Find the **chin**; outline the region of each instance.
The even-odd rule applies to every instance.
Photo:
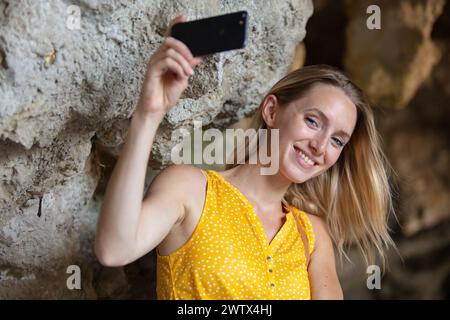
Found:
[[[280,166],[280,173],[283,175],[293,183],[302,183],[310,179],[316,175],[317,174],[309,173],[305,172],[294,163],[290,162],[282,166]]]

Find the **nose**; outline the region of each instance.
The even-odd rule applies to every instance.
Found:
[[[310,142],[310,146],[311,148],[314,152],[315,156],[319,156],[323,154],[325,151],[327,138],[323,135],[316,135]]]

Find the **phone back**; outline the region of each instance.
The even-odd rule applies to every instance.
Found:
[[[194,56],[200,56],[235,49],[239,49],[244,47],[246,43],[247,33],[247,19],[248,15],[246,11],[241,11],[233,13],[217,16],[176,24],[172,27],[171,36],[181,41],[187,45]]]

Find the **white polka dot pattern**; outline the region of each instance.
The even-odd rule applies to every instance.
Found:
[[[314,249],[314,235],[311,223],[305,212],[290,205],[284,225],[269,244],[262,224],[254,211],[253,205],[238,189],[227,181],[215,170],[205,170],[208,180],[204,208],[198,224],[189,240],[179,249],[167,256],[161,256],[157,250],[157,299],[204,299],[225,300],[240,299],[272,299],[310,299],[310,285],[306,265],[303,243],[292,214],[296,214],[308,238],[310,254]]]

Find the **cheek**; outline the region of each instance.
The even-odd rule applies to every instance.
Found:
[[[330,150],[328,150],[325,164],[327,169],[333,166],[338,160],[341,155],[342,151],[338,150],[332,146],[330,146]]]
[[[309,128],[306,124],[297,119],[291,119],[284,125],[279,127],[280,140],[287,141],[293,141],[301,140],[313,137],[313,130]]]

